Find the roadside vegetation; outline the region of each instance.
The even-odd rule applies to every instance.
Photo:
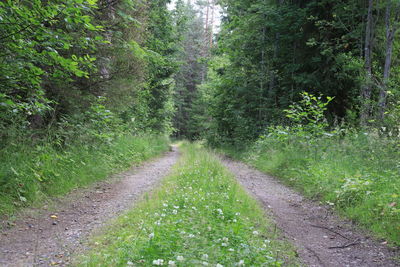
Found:
[[[106,178],[111,174],[128,168],[134,164],[138,164],[167,150],[169,141],[167,137],[149,135],[143,136],[122,135],[117,137],[109,143],[96,143],[89,145],[80,143],[72,145],[65,149],[61,149],[50,145],[37,145],[33,147],[28,144],[12,144],[2,150],[0,170],[0,216],[11,215],[18,208],[38,203],[48,198],[65,194],[72,190]]]
[[[148,266],[152,265],[183,266],[280,266],[284,264],[297,265],[294,249],[281,237],[274,224],[266,218],[263,210],[256,201],[247,194],[221,164],[216,156],[195,145],[186,143],[181,147],[182,157],[171,175],[165,179],[162,186],[148,196],[132,210],[120,217],[106,233],[92,240],[92,249],[88,255],[80,259],[79,266]]]
[[[273,175],[299,190],[309,197],[323,202],[323,204],[329,205],[343,215],[371,231],[378,237],[388,241],[393,245],[400,245],[400,170],[399,161],[400,155],[397,137],[392,137],[383,129],[374,132],[360,131],[337,127],[331,130],[327,130],[327,124],[323,114],[329,101],[325,102],[320,98],[307,94],[303,94],[303,100],[286,111],[288,118],[292,122],[291,126],[270,127],[256,142],[241,150],[228,148],[224,151],[236,158],[244,160],[262,171]]]

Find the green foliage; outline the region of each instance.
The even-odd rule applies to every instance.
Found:
[[[54,1],[47,3],[40,1],[4,1],[0,3],[0,38],[1,42],[0,67],[0,87],[2,111],[0,115],[2,122],[0,126],[2,131],[11,124],[14,123],[13,119],[17,116],[23,121],[36,114],[43,114],[51,108],[52,101],[46,96],[46,92],[43,85],[44,81],[51,83],[71,82],[74,78],[87,77],[95,67],[95,58],[91,55],[99,44],[103,43],[103,38],[98,35],[103,27],[93,25],[92,12],[97,8],[95,0],[87,2],[71,0],[69,1]]]
[[[289,109],[284,110],[287,118],[297,125],[303,125],[309,127],[313,127],[323,128],[328,126],[325,117],[324,113],[327,109],[327,105],[332,101],[333,97],[327,97],[327,102],[322,102],[322,96],[317,97],[313,95],[306,92],[301,93],[302,99],[300,102],[289,105]]]
[[[86,257],[80,257],[78,265],[83,266],[119,266],[132,265],[143,266],[158,265],[181,266],[221,265],[226,266],[244,265],[255,266],[280,266],[284,264],[292,266],[299,265],[294,255],[293,247],[282,240],[273,223],[265,219],[264,211],[238,184],[230,173],[228,173],[215,156],[193,144],[184,144],[182,148],[182,158],[170,176],[165,179],[162,187],[151,194],[151,198],[147,198],[126,214],[120,217],[111,228],[106,230],[106,234],[93,239],[93,248]]]

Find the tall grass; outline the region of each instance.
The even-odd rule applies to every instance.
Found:
[[[10,215],[22,206],[27,206],[38,202],[48,197],[63,195],[75,188],[84,186],[96,181],[104,179],[112,173],[127,168],[133,164],[141,162],[168,149],[168,139],[160,136],[139,136],[126,135],[116,138],[110,143],[99,143],[95,145],[85,145],[80,142],[63,149],[58,149],[51,145],[10,144],[0,151],[0,216]]]
[[[180,266],[279,266],[283,264],[298,265],[292,247],[285,242],[281,240],[273,224],[265,218],[265,214],[256,201],[246,194],[234,179],[232,174],[228,173],[215,156],[193,145],[184,144],[182,150],[183,156],[171,175],[167,177],[162,186],[125,215],[121,216],[105,234],[94,239],[92,243],[93,249],[88,255],[80,259],[78,265],[83,266],[150,266],[155,265]]]
[[[378,237],[389,241],[400,246],[400,149],[398,141],[392,138],[386,138],[361,132],[359,133],[347,133],[345,137],[322,137],[312,140],[307,140],[303,138],[289,137],[283,141],[272,137],[261,138],[255,145],[245,152],[241,152],[230,150],[229,153],[246,161],[262,171],[274,175],[303,192],[306,196],[320,200],[332,206],[341,214],[351,219],[371,231]]]

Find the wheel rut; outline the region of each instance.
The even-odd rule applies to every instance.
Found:
[[[400,266],[393,259],[399,256],[399,251],[386,246],[369,237],[356,228],[351,222],[339,219],[327,208],[304,198],[298,193],[280,183],[274,178],[252,168],[243,163],[224,158],[222,162],[236,177],[241,184],[257,199],[261,202],[267,212],[274,219],[286,238],[290,240],[297,248],[299,256],[306,266],[327,266],[331,267],[352,266]]]
[[[131,207],[144,193],[149,191],[156,186],[169,172],[178,159],[179,152],[175,149],[158,158],[145,163],[141,166],[135,167],[128,171],[114,176],[109,180],[95,184],[89,188],[76,190],[64,197],[56,200],[53,207],[25,210],[18,218],[13,227],[3,230],[0,234],[0,266],[67,266],[71,260],[71,255],[83,252],[86,248],[84,244],[88,236],[107,224],[112,219]]]

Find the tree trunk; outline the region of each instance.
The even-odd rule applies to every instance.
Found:
[[[274,68],[272,67],[270,71],[270,79],[268,93],[269,97],[272,97],[273,93],[272,95],[275,85],[275,77]],[[273,66],[274,61],[277,59],[279,50],[279,46],[280,32],[277,32],[275,36],[274,51],[273,55],[272,66]],[[277,3],[278,8],[283,5],[284,1],[285,0],[278,0]]]
[[[390,21],[391,13],[391,0],[388,0],[387,2],[385,18],[386,36],[386,51],[384,68],[383,77],[383,81],[381,89],[380,89],[378,106],[379,108],[378,118],[382,120],[384,117],[386,109],[387,89],[390,76],[391,65],[392,57],[393,44],[398,25],[400,7],[397,3],[396,9],[396,13],[392,26]]]
[[[366,25],[365,41],[364,58],[364,66],[366,75],[365,77],[365,81],[362,87],[361,92],[362,108],[361,106],[360,122],[362,126],[365,126],[369,117],[371,107],[370,103],[372,90],[372,82],[371,84],[372,76],[372,47],[373,15],[372,17],[373,0],[368,0],[368,9]]]

